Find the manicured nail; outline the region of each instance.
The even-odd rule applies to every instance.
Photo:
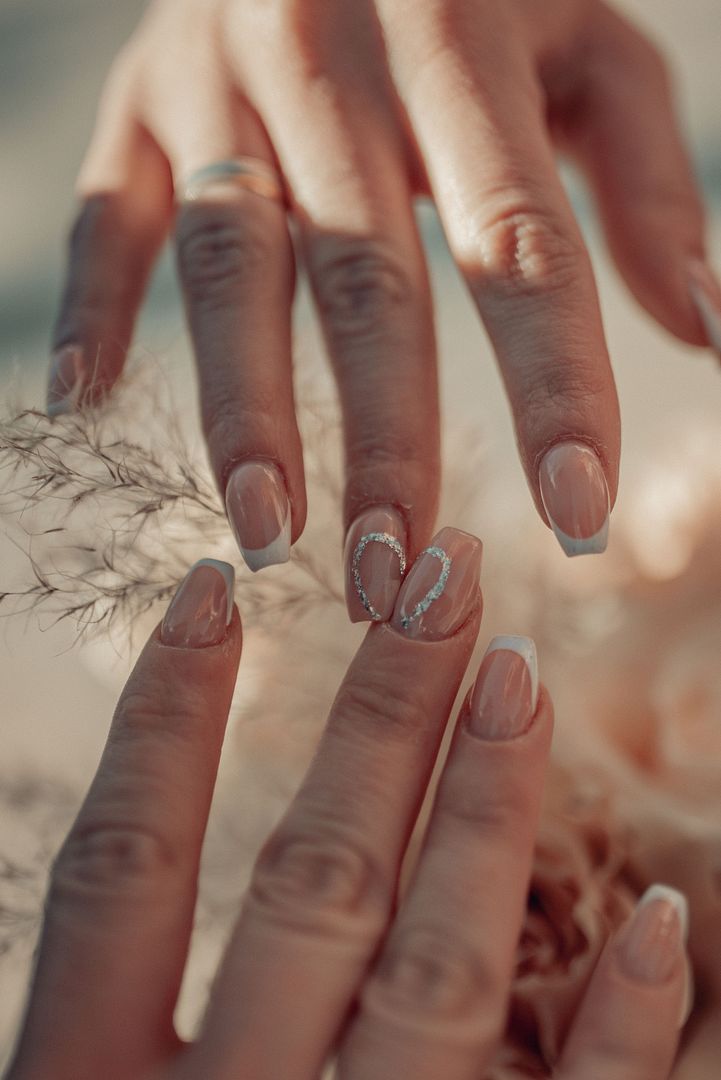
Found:
[[[715,274],[707,264],[698,260],[691,263],[689,267],[690,292],[703,324],[711,347],[721,356],[721,284]]]
[[[542,500],[552,528],[564,552],[570,557],[604,552],[607,546],[610,508],[609,494],[604,470],[596,453],[586,444],[571,441],[558,444],[547,452],[540,465],[539,476]]]
[[[683,894],[668,886],[656,884],[650,887],[639,901],[630,923],[622,933],[619,943],[619,961],[622,969],[629,978],[652,984],[663,983],[669,978],[678,962],[688,936],[688,904]]]
[[[535,714],[538,702],[539,683],[536,647],[532,639],[518,636],[498,636],[492,640],[482,661],[470,701],[468,726],[472,733],[482,738],[492,740],[510,740],[527,730]]]
[[[226,490],[226,510],[230,524],[242,555],[249,569],[254,572],[266,567],[287,562],[290,555],[291,520],[289,499],[283,478],[275,466],[268,463],[253,461],[238,465],[230,476]]]
[[[47,414],[50,418],[75,411],[78,407],[82,391],[84,375],[84,360],[81,348],[73,345],[68,345],[55,352],[51,362],[47,394]]]
[[[411,638],[432,641],[442,640],[452,635],[465,621],[477,603],[482,556],[482,543],[473,535],[451,528],[443,528],[434,538],[428,548],[421,552],[402,585],[397,598],[391,622],[394,627]]]
[[[224,638],[232,617],[234,592],[234,570],[229,564],[211,559],[203,559],[196,563],[190,570],[178,589],[166,613],[161,626],[160,637],[164,645],[181,648],[201,648],[219,644]]]
[[[387,621],[391,617],[406,567],[406,532],[404,520],[396,509],[389,507],[374,507],[361,513],[349,529],[345,550],[345,588],[348,611],[352,622],[371,621]]]

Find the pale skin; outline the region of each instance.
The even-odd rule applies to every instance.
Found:
[[[291,540],[298,540],[307,517],[302,455],[292,396],[290,319],[294,287],[294,256],[285,206],[251,192],[221,187],[201,203],[175,206],[173,192],[189,173],[212,162],[248,154],[272,164],[281,174],[297,236],[297,251],[311,282],[343,405],[346,455],[344,526],[372,507],[393,507],[403,518],[407,556],[412,559],[432,532],[440,481],[436,356],[427,269],[412,209],[414,195],[432,195],[452,250],[490,335],[513,413],[519,451],[537,511],[547,523],[538,470],[549,449],[569,441],[590,449],[599,463],[591,533],[602,525],[605,484],[610,507],[616,498],[620,453],[619,411],[590,260],[557,172],[555,149],[579,163],[595,192],[609,245],[625,280],[641,304],[673,335],[696,346],[709,345],[709,333],[690,288],[691,267],[705,266],[704,213],[676,122],[665,63],[642,34],[599,0],[255,0],[156,0],[111,71],[78,185],[83,203],[71,250],[69,277],[54,346],[81,348],[83,395],[90,398],[112,386],[120,375],[148,272],[168,231],[176,236],[179,268],[197,360],[202,418],[212,465],[221,493],[238,462],[274,463],[289,496]],[[706,280],[708,311],[721,299]]]
[[[207,566],[200,571],[203,589],[212,584],[213,596],[188,596],[151,636],[120,699],[97,775],[52,871],[45,921],[25,1023],[6,1080],[276,1080],[316,1080],[329,1052],[336,1052],[338,1080],[375,1080],[411,1076],[418,1080],[480,1080],[503,1031],[517,940],[521,929],[553,722],[551,701],[543,688],[522,734],[499,738],[496,717],[485,715],[494,738],[472,730],[473,692],[461,709],[416,866],[399,903],[399,867],[482,621],[478,587],[467,595],[461,626],[442,641],[411,639],[393,624],[371,627],[339,690],[316,754],[295,799],[260,853],[197,1040],[186,1044],[175,1033],[173,1017],[192,926],[200,852],[241,651],[241,622],[235,607],[227,624],[222,578]],[[661,981],[631,979],[619,963],[623,927],[608,940],[572,1025],[553,1080],[665,1080],[677,1047],[687,959],[679,939]],[[204,620],[213,606],[220,629],[209,638]],[[184,635],[189,623],[197,637],[192,647]]]

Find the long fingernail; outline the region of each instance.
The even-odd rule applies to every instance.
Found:
[[[290,556],[291,520],[289,500],[284,480],[279,471],[273,464],[253,461],[241,463],[231,474],[226,489],[226,512],[240,551],[249,569],[254,572],[266,567],[287,562]]]
[[[181,648],[201,648],[219,644],[224,638],[232,617],[234,592],[234,570],[228,563],[210,559],[203,559],[196,563],[190,570],[178,589],[166,613],[161,626],[160,637],[164,645]]]
[[[54,417],[75,411],[80,403],[85,372],[83,351],[79,346],[69,345],[61,348],[54,353],[51,362],[47,394],[47,416]]]
[[[619,943],[619,960],[622,970],[632,979],[651,984],[663,983],[671,976],[682,952],[688,935],[688,905],[684,895],[669,886],[656,884],[650,887],[639,901],[630,923],[622,933]]]
[[[539,472],[540,488],[544,506],[555,535],[568,557],[605,552],[608,538],[610,505],[608,488],[603,467],[596,453],[587,445],[579,442],[569,441],[553,446],[542,459]]]
[[[694,260],[689,266],[690,292],[703,324],[711,347],[721,356],[721,284],[712,269],[705,263],[699,260]]]
[[[396,509],[389,507],[374,507],[361,513],[349,529],[345,549],[345,588],[348,611],[352,622],[371,621],[387,621],[391,617],[404,574],[406,561],[406,532],[404,520]]]
[[[470,700],[468,726],[473,734],[488,740],[510,740],[527,730],[537,709],[539,688],[538,665],[535,644],[531,638],[516,636],[497,636],[491,642],[482,661]]]
[[[397,598],[391,622],[394,627],[411,638],[429,641],[441,640],[450,636],[464,623],[477,603],[482,555],[482,541],[470,534],[451,528],[443,528],[434,538],[428,548],[421,552],[402,585]]]

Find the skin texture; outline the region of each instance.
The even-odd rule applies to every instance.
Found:
[[[260,158],[280,169],[295,227],[297,250],[311,283],[343,405],[346,455],[345,527],[374,505],[395,508],[406,522],[408,559],[413,559],[433,531],[440,477],[437,379],[431,296],[411,199],[421,193],[434,198],[452,249],[494,346],[513,414],[519,451],[539,514],[548,523],[539,488],[539,466],[549,447],[577,441],[596,453],[612,507],[617,491],[620,450],[619,412],[590,261],[557,173],[553,150],[559,149],[583,168],[594,190],[617,266],[642,305],[674,335],[699,346],[710,342],[689,288],[689,266],[705,262],[703,212],[675,120],[664,62],[642,34],[597,0],[336,0],[156,0],[110,74],[78,185],[82,204],[72,243],[67,286],[53,344],[80,348],[84,357],[82,394],[68,396],[68,407],[108,390],[119,375],[147,275],[164,236],[172,230],[197,360],[203,427],[221,493],[235,465],[246,460],[275,464],[288,489],[293,543],[303,530],[306,508],[301,447],[293,404],[290,315],[294,286],[294,255],[284,206],[232,185],[214,185],[196,202],[173,206],[173,190],[191,170],[242,154]]]
[[[222,641],[216,638],[225,612],[218,591],[230,568],[204,562],[190,572],[172,609],[143,652],[120,700],[96,778],[53,867],[41,942],[25,1022],[6,1080],[229,1080],[233,1078],[315,1080],[331,1047],[338,1051],[338,1080],[412,1075],[421,1079],[478,1080],[501,1037],[527,889],[553,721],[550,698],[542,688],[535,711],[515,738],[504,738],[501,709],[513,686],[486,698],[482,720],[471,721],[478,693],[463,707],[439,781],[423,846],[401,901],[398,892],[400,867],[479,628],[482,594],[465,590],[456,628],[444,639],[418,640],[389,624],[373,625],[348,671],[301,789],[262,849],[216,980],[198,1041],[183,1045],[174,1031],[173,1016],[191,932],[200,852],[241,650],[240,616],[233,608]],[[617,938],[611,938],[569,1036],[558,1080],[587,1080],[591,1076],[664,1080],[676,1050],[686,964],[682,939],[666,911],[662,979],[655,956],[636,958],[637,979],[624,974]],[[646,928],[643,940],[659,940]]]

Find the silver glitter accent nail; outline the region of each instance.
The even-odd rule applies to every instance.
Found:
[[[440,547],[430,547],[423,550],[420,555],[429,555],[441,561],[442,567],[438,580],[429,591],[416,606],[411,614],[401,618],[401,626],[407,630],[413,621],[423,615],[438,598],[443,594],[449,577],[453,559]]]
[[[372,532],[362,536],[354,550],[351,565],[352,576],[358,596],[364,608],[370,614],[372,621],[382,621],[383,616],[374,608],[364,588],[360,572],[360,560],[368,544],[373,542],[385,544],[399,557],[401,577],[405,572],[406,566],[405,550],[399,540],[391,534],[383,532]]]

